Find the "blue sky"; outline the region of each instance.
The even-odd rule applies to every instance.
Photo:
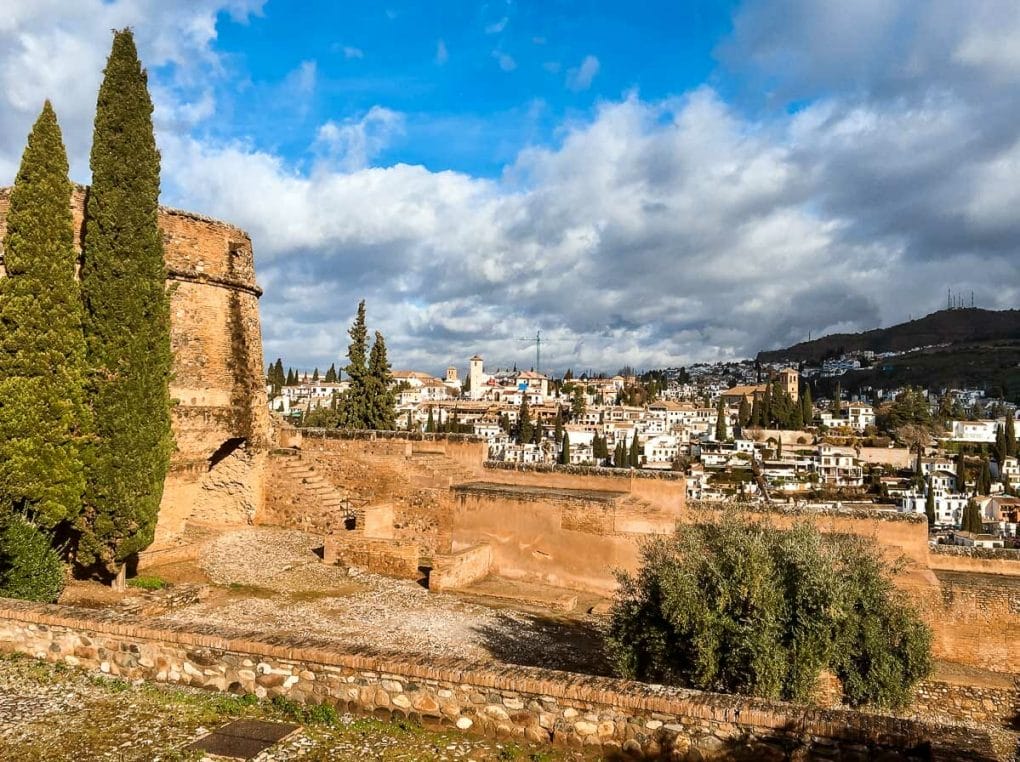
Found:
[[[240,76],[224,85],[237,101],[232,120],[210,126],[224,135],[244,135],[296,162],[305,158],[319,123],[350,119],[379,104],[405,115],[406,128],[374,157],[379,164],[409,163],[485,176],[497,176],[525,145],[553,143],[564,120],[587,118],[598,98],[617,99],[631,90],[653,100],[692,89],[717,75],[713,49],[730,30],[732,2],[685,4],[670,2],[583,2],[483,3],[466,2],[365,4],[325,2],[293,3],[270,1],[258,15],[240,23],[221,13],[217,47]],[[314,66],[315,88],[300,109],[279,100],[280,89],[292,88]]]
[[[645,368],[738,358],[828,332],[865,330],[942,307],[947,286],[990,308],[1016,308],[1020,194],[1020,4],[1013,0],[739,0],[695,3],[633,2],[284,2],[280,0],[34,0],[0,0],[0,182],[11,182],[30,126],[45,97],[52,99],[63,129],[75,181],[86,182],[95,99],[113,28],[133,27],[153,94],[165,203],[228,220],[250,232],[254,242],[266,357],[307,368],[341,362],[358,299],[367,300],[369,328],[384,332],[394,366],[436,372],[480,352],[491,366],[530,365],[533,349],[517,339],[543,331],[543,370]]]

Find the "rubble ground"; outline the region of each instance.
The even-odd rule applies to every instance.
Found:
[[[476,597],[430,592],[413,580],[400,580],[321,563],[321,537],[294,530],[253,527],[227,533],[207,543],[196,565],[212,585],[211,592],[193,603],[183,602],[161,616],[176,621],[337,640],[348,646],[442,657],[449,656],[602,674],[610,672],[601,641],[602,618],[594,615],[549,611],[502,602],[488,606]],[[195,579],[196,574],[177,565],[175,569],[146,568],[145,575]]]
[[[119,762],[194,762],[205,759],[201,753],[185,751],[184,747],[231,720],[238,718],[301,723],[301,730],[254,757],[254,762],[297,760],[418,760],[487,762],[491,760],[558,761],[594,759],[575,751],[474,738],[457,731],[431,730],[404,720],[386,720],[298,707],[286,701],[266,702],[251,696],[226,695],[184,687],[129,682],[18,656],[0,656],[0,760],[27,762],[78,762],[82,760],[115,760]]]

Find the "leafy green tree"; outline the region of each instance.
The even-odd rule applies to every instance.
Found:
[[[518,443],[523,444],[530,442],[533,434],[533,425],[531,421],[530,410],[526,395],[522,395],[518,416],[517,435]]]
[[[0,598],[12,598],[51,603],[56,601],[66,581],[66,571],[59,551],[53,547],[52,538],[43,530],[19,513],[10,511],[0,514]]]
[[[559,456],[559,463],[562,465],[570,465],[571,462],[569,433],[564,432],[560,453]]]
[[[584,396],[584,391],[581,385],[575,385],[572,392],[571,409],[571,414],[574,419],[585,413],[586,409],[586,404]]]
[[[726,418],[726,410],[723,398],[720,396],[717,405],[716,412],[715,437],[716,441],[722,442],[726,440],[727,425]]]
[[[370,354],[368,372],[364,384],[367,400],[368,416],[366,422],[366,428],[377,430],[393,430],[396,426],[396,397],[391,383],[392,379],[383,335],[376,330],[375,339]]]
[[[160,159],[153,132],[152,103],[130,29],[116,31],[98,97],[91,157],[92,183],[86,205],[81,286],[85,309],[85,330],[90,397],[97,440],[87,470],[85,505],[79,524],[78,563],[112,574],[124,560],[151,544],[173,445],[169,383],[172,367],[169,306],[161,233],[158,226]]]
[[[823,535],[807,520],[786,531],[731,511],[716,522],[688,525],[670,537],[651,538],[642,548],[642,566],[636,575],[622,574],[608,634],[609,648],[617,669],[625,677],[704,690],[738,693],[803,702],[813,695],[821,669],[831,669],[842,682],[844,701],[852,705],[870,704],[895,708],[909,704],[915,684],[931,672],[931,633],[906,598],[892,583],[893,568],[871,541],[847,535]]]
[[[77,257],[74,248],[67,159],[55,114],[47,101],[31,132],[11,194],[4,248],[5,278],[0,279],[0,505],[0,514],[13,510],[30,518],[32,523],[66,537],[82,509],[87,437],[93,425],[85,397],[85,348],[81,299],[75,271]],[[10,531],[22,536],[21,525],[14,522]]]
[[[879,427],[888,432],[893,432],[905,426],[913,425],[926,427],[930,429],[932,421],[928,402],[921,390],[912,387],[908,387],[898,395],[894,401],[878,416]]]

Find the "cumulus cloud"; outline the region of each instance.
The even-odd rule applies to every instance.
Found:
[[[322,162],[332,168],[349,171],[363,168],[388,145],[391,139],[404,131],[405,118],[402,114],[380,106],[373,106],[362,118],[346,120],[342,122],[329,121],[319,127],[316,137],[315,147]]]
[[[568,88],[574,91],[580,91],[589,89],[595,76],[597,75],[600,65],[598,58],[592,55],[587,55],[578,67],[570,69],[567,74],[567,84]]]

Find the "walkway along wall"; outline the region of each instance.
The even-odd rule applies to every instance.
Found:
[[[175,544],[187,524],[226,525],[250,522],[262,503],[266,454],[268,450],[269,426],[258,301],[262,292],[256,284],[252,245],[248,234],[232,225],[178,209],[160,208],[159,223],[163,238],[171,316],[171,339],[174,361],[170,391],[174,404],[172,419],[176,448],[164,488],[153,549]],[[86,189],[78,185],[71,196],[76,250],[81,251]],[[5,233],[10,189],[0,189],[0,241]]]
[[[407,716],[497,737],[621,750],[648,758],[699,759],[711,758],[802,759],[814,749],[828,757],[862,759],[884,754],[883,759],[994,760],[987,735],[974,729],[960,729],[845,710],[820,710],[738,696],[726,696],[532,668],[482,665],[454,658],[422,660],[399,654],[345,652],[339,643],[306,639],[291,644],[276,637],[265,641],[257,632],[223,631],[213,636],[152,620],[0,599],[0,652],[15,652],[130,679],[144,679],[332,705],[350,710]]]

